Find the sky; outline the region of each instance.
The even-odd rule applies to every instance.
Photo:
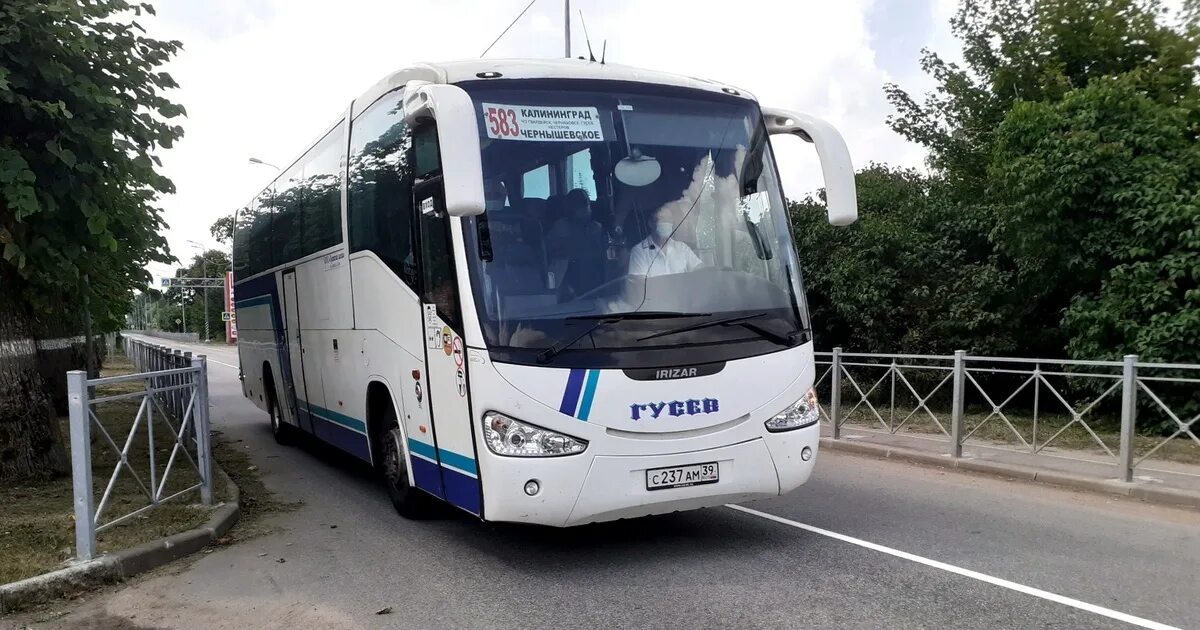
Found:
[[[187,109],[183,139],[161,154],[164,174],[173,179],[178,192],[161,200],[172,254],[188,260],[201,247],[217,247],[208,230],[212,222],[242,206],[275,176],[274,168],[248,163],[251,157],[286,167],[344,112],[351,100],[387,74],[415,62],[477,58],[527,4],[522,0],[153,0],[159,16],[140,20],[154,37],[181,40],[184,50],[165,68],[181,86],[168,95]],[[751,91],[763,105],[803,111],[831,122],[846,138],[856,168],[875,162],[920,167],[925,154],[886,127],[890,110],[882,85],[891,81],[919,94],[933,86],[917,65],[921,48],[929,47],[954,60],[959,49],[948,29],[956,0],[742,0],[572,0],[573,55],[586,55],[580,10],[597,56],[607,40],[607,61],[716,80]],[[538,0],[488,54],[488,58],[522,57],[551,58],[563,56],[563,0]],[[822,186],[815,151],[797,137],[773,140],[787,196],[797,199]],[[172,274],[170,266],[155,264],[149,268],[156,277]]]

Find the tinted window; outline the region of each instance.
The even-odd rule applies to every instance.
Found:
[[[436,304],[439,315],[453,326],[458,326],[461,321],[455,268],[453,256],[449,217],[439,212],[432,212],[421,216],[423,258],[424,292],[423,300],[427,303]]]
[[[338,168],[341,157],[341,147],[344,136],[340,124],[322,139],[301,161],[302,167],[300,177],[301,201],[299,211],[303,216],[303,256],[338,244],[342,241],[341,227],[340,182]]]
[[[420,125],[414,133],[416,172],[416,177],[424,177],[440,170],[440,158],[436,124],[432,123]]]
[[[252,204],[246,220],[248,259],[247,263],[249,275],[257,274],[271,267],[271,253],[272,249],[270,241],[271,229],[271,207],[268,195],[265,191]]]
[[[250,205],[238,214],[235,237],[235,270],[241,279],[289,263],[342,242],[339,163],[341,158],[341,142],[344,137],[344,124],[339,124],[257,196]]]
[[[296,183],[300,180],[301,168],[296,165],[288,169],[277,179],[274,194],[269,197],[269,203],[273,207],[272,234],[273,266],[281,265],[302,257],[305,253],[303,246],[303,222],[304,218],[303,207],[303,187]]]
[[[348,220],[351,251],[371,250],[411,287],[416,285],[411,239],[412,211],[411,207],[413,174],[409,162],[409,152],[412,142],[400,107],[402,93],[397,91],[378,100],[354,120],[351,131],[349,178],[348,187]]]

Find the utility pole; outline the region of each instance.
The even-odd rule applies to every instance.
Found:
[[[203,290],[204,308],[204,322],[205,342],[210,342],[209,309],[207,294],[208,294],[208,287],[206,286]],[[206,267],[206,257],[202,251],[202,276],[206,278],[208,277]]]
[[[570,10],[570,0],[564,0],[564,23],[565,45],[565,58],[571,58],[571,34],[570,21],[571,17]]]
[[[181,317],[182,325],[181,332],[185,333],[187,332],[186,325],[186,316],[185,297],[185,293],[182,287],[180,290]]]

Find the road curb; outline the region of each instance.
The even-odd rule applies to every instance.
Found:
[[[220,467],[214,465],[213,470],[229,489],[230,499],[219,506],[212,516],[202,526],[147,543],[101,556],[89,561],[73,564],[57,570],[8,584],[0,585],[0,614],[10,613],[33,604],[62,597],[107,583],[118,582],[198,551],[223,537],[240,517],[240,489]]]
[[[1024,481],[1040,483],[1105,494],[1134,498],[1147,502],[1200,509],[1200,493],[1136,483],[1127,483],[1020,465],[970,458],[955,459],[943,454],[934,454],[901,447],[833,439],[828,437],[822,437],[819,442],[822,448],[874,457],[957,469]]]

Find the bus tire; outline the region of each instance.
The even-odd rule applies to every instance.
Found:
[[[291,426],[283,422],[281,417],[273,380],[273,379],[267,381],[266,392],[267,404],[272,434],[277,443],[285,446],[290,445],[294,442]],[[269,378],[271,374],[265,375]]]
[[[405,518],[416,520],[427,518],[430,514],[432,508],[430,496],[410,483],[408,465],[403,446],[404,438],[396,420],[394,411],[389,409],[381,426],[385,428],[380,438],[382,454],[382,476],[392,503],[397,512]]]

